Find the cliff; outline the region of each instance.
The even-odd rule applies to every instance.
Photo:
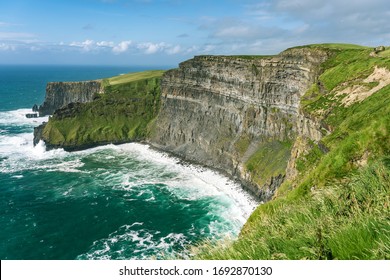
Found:
[[[387,48],[372,55],[372,49],[355,45],[327,44],[293,48],[271,57],[245,56],[199,56],[180,64],[178,69],[168,71],[161,77],[162,73],[140,73],[122,77],[116,77],[103,81],[104,92],[91,102],[69,104],[55,112],[48,123],[35,130],[36,141],[43,139],[49,148],[63,147],[69,150],[79,149],[110,142],[146,141],[158,148],[222,171],[238,179],[255,194],[267,202],[257,208],[244,226],[238,239],[221,245],[207,243],[196,248],[193,257],[204,259],[390,259],[390,203],[390,54]]]
[[[55,110],[59,109],[71,103],[83,103],[92,101],[96,95],[103,93],[103,86],[101,81],[95,80],[97,81],[68,82],[51,82],[47,84],[46,90],[46,94],[44,102],[40,107],[39,105],[38,111],[40,116],[51,115],[53,114]]]
[[[319,133],[309,121],[299,113],[300,99],[317,78],[321,70],[320,65],[327,59],[329,52],[320,48],[297,48],[287,50],[276,56],[265,57],[257,56],[199,56],[180,64],[178,69],[167,71],[161,79],[161,98],[139,105],[139,99],[129,98],[135,94],[127,94],[126,106],[140,111],[135,114],[130,114],[124,110],[122,115],[115,107],[124,102],[126,87],[118,88],[114,91],[124,95],[120,97],[110,94],[95,94],[108,91],[107,82],[53,83],[48,84],[47,97],[39,112],[45,112],[58,108],[49,123],[36,129],[34,143],[43,138],[49,148],[63,147],[69,150],[80,149],[98,144],[115,143],[138,140],[146,140],[154,146],[184,158],[222,171],[238,179],[257,196],[264,200],[269,200],[276,189],[284,180],[293,142],[302,126],[310,133]],[[161,109],[148,117],[148,132],[139,133],[133,129],[124,129],[126,123],[135,123],[142,111],[149,112],[147,106]],[[132,86],[136,89],[141,90],[134,80],[126,81],[122,85]],[[116,124],[117,118],[123,118],[123,123]],[[93,99],[97,99],[89,105],[84,103]],[[101,125],[101,118],[107,120],[105,125]],[[92,129],[88,119],[94,119]]]
[[[129,74],[103,80],[99,82],[57,83],[48,85],[49,91],[50,101],[45,100],[44,104],[59,104],[73,100],[72,102],[56,110],[47,122],[34,129],[34,145],[41,140],[45,141],[47,148],[63,148],[70,151],[88,148],[99,145],[112,143],[116,144],[144,140],[148,132],[148,124],[157,114],[159,108],[160,90],[160,77],[164,71],[149,71],[141,73]],[[73,90],[70,95],[68,89]],[[59,93],[54,91],[59,88]],[[77,92],[81,93],[78,98]]]
[[[220,244],[207,243],[197,247],[194,251],[195,258],[206,259],[390,259],[389,236],[390,220],[390,57],[388,49],[373,56],[371,48],[352,45],[328,44],[311,46],[309,48],[321,48],[329,54],[328,59],[320,65],[320,71],[315,81],[300,98],[294,130],[296,135],[287,164],[286,177],[270,201],[259,206],[252,214],[243,228],[237,240]],[[274,157],[268,162],[272,164],[278,158]]]
[[[181,157],[219,169],[241,180],[243,184],[258,196],[266,200],[271,197],[284,178],[291,147],[300,127],[299,122],[306,122],[299,112],[300,99],[318,77],[321,63],[327,59],[329,53],[320,49],[292,49],[272,57],[199,56],[180,64],[178,69],[170,70],[164,75],[161,85],[161,108],[155,123],[154,129],[149,141],[159,148],[173,153]]]

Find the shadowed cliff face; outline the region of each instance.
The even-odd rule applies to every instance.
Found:
[[[52,82],[47,84],[46,91],[46,95],[44,103],[40,106],[38,111],[40,116],[51,115],[53,114],[55,110],[59,109],[71,103],[84,103],[92,101],[95,95],[103,92],[103,87],[101,81],[85,81],[81,82]]]
[[[299,100],[318,76],[319,66],[328,56],[323,50],[292,49],[284,52],[278,56],[266,58],[206,56],[196,57],[180,64],[179,69],[168,71],[163,77],[161,87],[162,92],[161,107],[150,141],[159,148],[172,152],[183,157],[224,171],[231,175],[236,176],[247,186],[258,195],[266,199],[272,196],[274,190],[283,180],[292,142],[296,135],[298,129],[304,129],[297,123],[307,123],[303,116],[299,116]],[[280,151],[281,146],[285,152],[280,154],[280,163],[269,170],[265,166],[263,174],[256,164],[262,160],[260,155],[273,157],[273,152]],[[255,174],[252,170],[257,170]]]

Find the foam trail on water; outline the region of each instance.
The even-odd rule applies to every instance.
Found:
[[[33,128],[48,120],[48,117],[32,118],[27,118],[26,113],[34,113],[29,109],[20,109],[4,112],[0,112],[0,125],[3,129],[0,135],[0,157],[2,160],[0,164],[0,172],[6,173],[11,172],[16,172],[27,169],[35,169],[40,167],[40,161],[50,159],[58,159],[63,158],[69,154],[62,149],[47,151],[44,142],[40,141],[34,148],[33,141]],[[14,133],[8,132],[8,130],[12,130],[13,127],[17,128]],[[26,129],[19,130],[24,127]]]
[[[229,209],[228,213],[219,213],[223,215],[230,215],[230,219],[235,219],[241,226],[259,203],[243,189],[241,185],[220,174],[215,171],[191,164],[186,165],[178,164],[179,159],[171,156],[165,153],[159,152],[146,145],[134,143],[130,143],[117,146],[116,149],[134,155],[143,161],[153,162],[161,168],[160,172],[174,172],[176,176],[172,176],[165,179],[160,176],[155,178],[158,182],[149,177],[150,182],[143,182],[153,184],[160,183],[164,183],[178,195],[185,199],[196,200],[205,197],[219,197],[226,202]],[[124,184],[125,188],[130,184]]]
[[[174,176],[167,176],[164,183],[176,193],[184,198],[196,200],[202,197],[215,196],[223,194],[231,201],[226,203],[234,202],[236,214],[236,219],[241,222],[246,220],[258,203],[249,195],[243,190],[241,186],[216,172],[196,165],[186,165],[178,164],[179,159],[157,151],[146,145],[134,143],[116,145],[108,145],[73,153],[72,154],[77,156],[82,157],[96,153],[100,151],[109,149],[116,153],[133,156],[143,162],[151,163],[158,167],[161,172],[170,173],[174,173]],[[44,144],[41,140],[35,147],[32,145],[33,137],[32,133],[21,133],[12,135],[0,135],[0,156],[8,159],[8,163],[3,161],[0,167],[0,171],[10,172],[13,169],[20,170],[24,167],[31,168],[34,161],[39,161],[51,159],[60,159],[68,156],[71,154],[60,149],[47,151]],[[25,117],[25,114],[33,112],[29,109],[21,109],[5,112],[0,112],[0,124],[13,125],[27,125],[33,127],[44,121],[47,121],[47,117],[31,119]],[[149,175],[147,179],[142,183],[160,183],[163,178],[159,175],[154,177]],[[126,181],[122,186],[128,188],[132,184]],[[75,171],[72,167],[68,169],[70,172]],[[78,164],[73,164],[77,169]],[[61,168],[66,171],[67,169]]]
[[[238,235],[241,228],[258,203],[253,197],[243,190],[241,186],[228,178],[212,170],[192,164],[178,164],[180,160],[165,153],[156,151],[147,145],[132,143],[115,146],[108,145],[75,153],[82,157],[92,156],[95,162],[106,162],[109,154],[111,164],[122,166],[113,172],[104,168],[98,175],[104,181],[103,186],[110,186],[114,190],[120,190],[126,192],[122,195],[126,201],[142,201],[147,204],[158,201],[159,190],[164,193],[170,192],[175,201],[184,207],[191,207],[196,200],[203,204],[203,209],[207,209],[205,216],[200,217],[192,223],[192,227],[182,232],[170,232],[163,236],[157,231],[141,224],[120,227],[104,238],[94,241],[87,253],[77,256],[82,259],[106,259],[115,258],[122,259],[129,255],[129,250],[134,250],[131,258],[140,259],[147,259],[151,256],[161,257],[160,254],[178,253],[186,257],[185,247],[193,237],[221,239],[227,236],[234,237]],[[126,169],[126,161],[136,162],[136,165]]]
[[[155,150],[146,145],[134,143],[118,145],[107,145],[70,153],[60,149],[47,151],[44,142],[40,141],[34,148],[33,143],[33,128],[48,118],[27,119],[24,115],[32,112],[28,108],[5,112],[0,112],[0,173],[10,173],[12,180],[23,180],[23,173],[30,170],[42,172],[63,172],[62,177],[77,171],[81,174],[69,176],[77,180],[65,186],[54,184],[48,191],[54,192],[50,199],[54,200],[65,197],[69,199],[91,196],[95,196],[106,188],[122,191],[125,202],[135,200],[152,205],[161,198],[157,195],[162,192],[184,207],[189,207],[199,200],[207,217],[199,217],[197,222],[190,222],[190,228],[183,231],[169,232],[161,235],[158,229],[146,228],[140,223],[122,226],[114,230],[107,236],[95,241],[88,252],[80,256],[80,258],[125,258],[133,253],[127,247],[130,243],[133,249],[137,250],[135,258],[147,258],[159,251],[168,253],[189,243],[190,237],[199,235],[209,238],[221,238],[226,234],[235,236],[259,202],[243,190],[241,186],[228,178],[212,170],[192,164],[182,164],[180,159]],[[83,175],[86,182],[93,177],[93,184],[82,184]]]
[[[26,114],[30,114],[35,113],[30,109],[23,108],[25,109],[12,110],[10,111],[0,112],[0,126],[1,124],[10,125],[29,125],[33,127],[38,125],[48,120],[48,116],[36,118],[28,118],[27,119]]]

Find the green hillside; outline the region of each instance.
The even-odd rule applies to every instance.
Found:
[[[246,223],[238,239],[234,241],[226,240],[217,244],[209,242],[193,248],[194,258],[199,259],[390,259],[390,75],[390,61],[388,50],[372,55],[372,49],[358,46],[329,44],[309,46],[311,48],[325,48],[333,54],[322,66],[322,74],[319,79],[301,99],[301,112],[310,118],[315,119],[331,131],[318,144],[303,137],[296,139],[308,148],[296,161],[298,176],[284,182],[273,199],[257,208]]]
[[[49,146],[56,147],[62,147],[69,150],[77,149],[81,149],[107,143],[120,143],[144,139],[148,131],[147,125],[156,115],[159,109],[160,89],[160,81],[163,71],[147,71],[145,72],[127,74],[103,80],[104,90],[104,94],[97,95],[93,102],[81,104],[72,104],[62,109],[56,111],[44,128],[42,136]]]

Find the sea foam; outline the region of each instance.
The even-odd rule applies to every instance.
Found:
[[[70,153],[60,149],[46,151],[45,143],[41,140],[34,148],[32,128],[48,118],[27,119],[24,114],[31,112],[28,108],[0,113],[0,122],[2,129],[0,136],[0,173],[12,173],[13,180],[19,180],[23,178],[19,172],[29,170],[38,170],[43,172],[84,173],[92,173],[81,176],[93,176],[93,185],[84,186],[73,183],[65,187],[59,186],[53,186],[50,191],[59,193],[51,197],[55,199],[63,197],[70,199],[88,196],[95,196],[99,188],[109,188],[123,192],[123,201],[132,201],[139,200],[152,204],[158,201],[156,189],[168,193],[178,201],[183,201],[182,208],[191,207],[193,201],[209,201],[204,205],[208,210],[206,220],[211,219],[203,229],[196,228],[200,222],[185,232],[171,232],[162,236],[158,230],[145,228],[141,222],[129,225],[121,226],[106,237],[95,241],[88,252],[79,256],[79,258],[105,259],[110,258],[128,258],[129,254],[126,244],[133,244],[134,252],[134,258],[148,258],[160,250],[164,254],[172,252],[174,246],[184,247],[189,241],[189,237],[199,234],[210,237],[221,238],[225,235],[231,235],[236,236],[244,223],[258,203],[253,197],[243,190],[240,185],[215,171],[193,164],[183,164],[181,160],[166,153],[159,152],[147,145],[135,143],[116,145],[107,145],[85,150]],[[16,128],[12,134],[8,132],[14,127],[26,128],[18,133]]]

